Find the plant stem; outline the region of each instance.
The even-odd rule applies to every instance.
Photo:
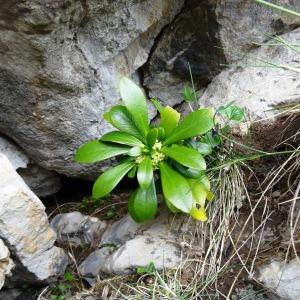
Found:
[[[291,14],[295,16],[300,17],[300,13],[297,12],[286,8],[269,2],[264,0],[255,0],[257,3],[262,4],[269,7],[274,8],[281,11]]]
[[[192,87],[195,100],[196,103],[197,101],[197,99],[196,92],[193,79],[191,67],[189,63],[188,61],[188,63],[189,71],[191,79]]]
[[[300,153],[300,150],[289,150],[285,151],[275,152],[268,153],[270,152],[264,152],[260,154],[256,154],[246,157],[237,158],[227,162],[219,166],[213,167],[206,170],[207,171],[213,171],[223,169],[223,168],[240,162],[252,160],[265,156],[281,155],[284,154]]]

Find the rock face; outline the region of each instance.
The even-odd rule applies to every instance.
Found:
[[[188,223],[185,216],[181,215],[176,217],[170,215],[166,212],[162,212],[158,218],[153,221],[143,224],[137,224],[127,215],[119,221],[113,224],[112,227],[106,230],[99,245],[99,249],[90,254],[86,260],[79,266],[79,271],[90,284],[94,283],[97,275],[105,273],[108,274],[126,274],[134,272],[137,267],[141,266],[145,267],[152,261],[157,269],[172,268],[178,267],[182,260],[182,257],[186,254],[182,247],[185,245],[183,237],[186,232],[191,233],[192,229],[187,225]],[[191,227],[196,225],[192,222]]]
[[[148,89],[151,97],[157,97],[165,104],[174,105],[182,102],[181,92],[185,83],[190,83],[190,73],[188,63],[191,67],[196,88],[201,88],[226,66],[236,61],[268,39],[273,35],[282,33],[300,25],[299,18],[267,8],[252,1],[237,0],[221,1],[212,0],[208,1],[194,0],[188,0],[183,11],[176,19],[161,35],[144,69],[144,84]],[[296,0],[287,1],[283,0],[277,0],[277,4],[299,11],[300,7],[300,2]]]
[[[103,1],[96,0],[86,1],[73,0],[69,1],[45,1],[35,0],[22,2],[16,1],[7,1],[1,4],[0,13],[1,24],[0,35],[1,52],[0,63],[0,130],[15,141],[43,167],[70,176],[92,176],[98,174],[99,166],[93,169],[89,166],[77,164],[73,160],[74,151],[85,141],[97,138],[107,130],[101,114],[119,101],[118,86],[119,75],[131,76],[146,60],[155,38],[162,28],[171,21],[183,6],[183,0],[149,0],[143,1],[139,0]]]
[[[7,157],[14,168],[21,176],[26,183],[33,191],[37,195],[41,197],[50,195],[58,192],[61,186],[61,182],[59,178],[56,173],[47,170],[42,168],[31,160],[19,147],[4,137],[0,135],[0,153],[4,154]]]
[[[14,264],[10,257],[10,254],[8,249],[4,244],[2,240],[0,238],[0,290],[1,290],[5,282],[5,277],[10,274],[10,273],[14,266]]]
[[[70,0],[55,1],[49,0],[17,1],[3,1],[0,10],[0,101],[0,130],[19,144],[34,161],[45,169],[75,177],[94,178],[106,164],[92,165],[76,164],[73,159],[74,152],[80,145],[88,140],[97,138],[109,129],[102,116],[104,112],[119,101],[118,80],[120,75],[132,76],[143,84],[151,96],[157,96],[165,103],[175,105],[182,101],[180,93],[184,84],[190,80],[188,63],[190,63],[197,88],[203,87],[227,64],[234,62],[247,52],[268,39],[267,34],[272,35],[289,30],[300,23],[298,19],[287,14],[275,11],[250,1],[238,0],[223,1],[209,0],[131,0],[109,1],[92,0],[88,1]],[[300,10],[299,0],[277,0],[276,3],[298,11]]]
[[[219,25],[216,20],[215,5],[212,1],[202,1],[195,0],[191,1],[187,1],[186,6],[182,12],[171,25],[164,31],[157,44],[144,70],[144,84],[149,90],[150,96],[157,97],[164,103],[172,106],[181,102],[182,99],[180,95],[185,83],[190,83],[190,72],[188,64],[190,64],[192,70],[194,81],[197,87],[203,86],[217,74],[220,70],[220,64],[226,61],[218,36]]]
[[[32,192],[21,178],[15,171],[13,167],[5,156],[1,154],[0,159],[0,236],[10,251],[16,267],[13,272],[13,280],[35,284],[50,282],[58,276],[63,274],[68,262],[68,258],[62,249],[55,247],[54,244],[56,237],[55,232],[50,228],[43,204]]]
[[[297,259],[293,259],[293,260],[286,264],[283,262],[274,261],[260,269],[260,274],[259,281],[263,282],[266,287],[272,290],[277,294],[284,299],[291,300],[298,300],[300,293],[300,264]]]
[[[271,110],[279,104],[288,104],[299,103],[300,97],[299,93],[300,77],[299,69],[292,70],[296,65],[300,55],[295,51],[281,45],[274,45],[274,41],[263,45],[259,49],[252,51],[248,58],[241,63],[235,65],[219,74],[208,87],[203,95],[200,99],[199,104],[216,107],[234,101],[239,105],[248,108],[251,116],[255,118],[263,118],[275,113]],[[300,28],[299,28],[281,36],[286,42],[293,44],[299,44],[300,40]],[[264,61],[283,66],[282,68],[275,68],[267,65]],[[257,67],[259,65],[264,67]]]
[[[50,225],[57,234],[57,240],[61,242],[67,242],[71,243],[76,246],[81,246],[88,245],[92,246],[96,244],[100,239],[103,232],[106,227],[106,223],[101,221],[95,217],[85,216],[79,212],[70,212],[72,213],[59,214],[54,217],[51,221]]]

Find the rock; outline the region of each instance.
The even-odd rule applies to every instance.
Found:
[[[50,282],[59,276],[63,274],[68,263],[68,258],[62,249],[54,246],[56,235],[54,231],[50,228],[44,206],[38,198],[28,187],[18,174],[17,174],[7,158],[0,153],[0,196],[0,238],[3,239],[6,245],[9,249],[17,267],[13,271],[13,281],[19,281],[34,284],[38,284]]]
[[[12,268],[13,270],[14,264],[12,260],[11,261],[10,254],[8,249],[4,244],[3,242],[0,238],[0,290],[1,290],[5,282],[5,277],[8,275],[10,275]]]
[[[0,10],[1,19],[0,40],[0,50],[2,54],[0,60],[0,129],[24,149],[41,167],[69,176],[89,178],[98,175],[100,167],[75,163],[73,158],[75,150],[83,143],[91,139],[96,139],[109,128],[102,116],[104,112],[119,102],[118,79],[121,75],[131,76],[147,59],[155,38],[164,26],[170,23],[183,6],[185,0],[160,0],[80,1],[76,0],[50,1],[33,0],[25,2],[9,1],[2,3]]]
[[[41,197],[47,196],[58,192],[61,186],[61,182],[59,178],[56,173],[44,169],[39,166],[35,163],[16,145],[11,141],[0,135],[0,153],[5,154],[14,168],[21,176],[28,186],[32,189],[34,193]]]
[[[296,258],[287,263],[275,261],[271,262],[271,263],[260,268],[260,275],[257,280],[261,281],[268,289],[272,290],[277,294],[284,299],[289,300],[298,300],[300,293],[300,263]]]
[[[17,170],[18,174],[22,177],[25,182],[37,196],[42,197],[48,196],[56,193],[60,190],[62,185],[61,180],[57,173],[45,169],[33,162],[30,162],[25,169],[21,168]]]
[[[36,290],[35,289],[28,286],[27,287],[21,288],[16,288],[8,289],[0,291],[0,299],[3,300],[36,300],[38,296],[40,293],[40,291]],[[41,298],[41,300],[44,300],[44,298]]]
[[[239,105],[247,108],[252,118],[256,119],[268,117],[274,114],[276,106],[283,104],[288,104],[299,103],[300,98],[299,91],[300,77],[298,72],[290,70],[289,67],[285,68],[281,68],[263,67],[259,68],[253,66],[262,63],[253,59],[256,58],[271,62],[278,65],[294,66],[299,56],[299,54],[291,49],[281,46],[272,45],[273,42],[262,45],[259,49],[251,51],[251,56],[241,63],[234,65],[227,70],[223,71],[212,81],[199,101],[201,105],[218,107],[219,106],[232,101]],[[281,36],[285,41],[295,44],[300,43],[300,27],[288,33]]]
[[[190,72],[188,64],[190,63],[194,80],[197,88],[206,85],[220,70],[220,64],[226,61],[218,36],[218,32],[219,26],[216,20],[215,6],[209,1],[202,1],[194,0],[186,2],[186,6],[173,23],[164,30],[144,70],[144,85],[148,88],[151,97],[157,97],[165,104],[172,106],[182,101],[181,93],[185,84],[190,84]]]
[[[133,239],[128,241],[110,256],[105,261],[101,269],[102,272],[110,274],[122,274],[131,273],[135,271],[137,267],[141,266],[146,267],[151,262],[153,262],[157,270],[169,269],[179,267],[181,260],[181,252],[175,240],[173,242],[166,241],[166,239],[155,236],[148,236],[138,235]]]
[[[20,168],[26,168],[29,162],[29,157],[16,145],[12,142],[7,139],[3,136],[0,135],[0,153],[4,154],[8,159],[12,165],[15,170],[19,169]]]
[[[123,244],[127,241],[133,238],[141,227],[142,225],[137,223],[128,215],[122,218],[122,219],[115,223],[109,228],[105,231],[102,237],[101,244],[115,244],[113,245],[119,246]]]
[[[182,247],[183,243],[187,244],[188,238],[183,236],[192,231],[195,225],[195,221],[188,222],[186,217],[182,215],[172,216],[164,210],[155,220],[142,224],[135,223],[129,216],[125,216],[105,232],[99,245],[99,249],[90,254],[86,260],[79,266],[79,271],[84,278],[90,283],[94,283],[97,276],[103,274],[126,274],[135,272],[136,268],[140,266],[146,267],[152,261],[157,269],[172,268],[178,267],[182,260],[182,257],[186,254]]]
[[[110,255],[114,252],[114,247],[110,246],[106,246],[104,247],[96,250],[91,253],[80,265],[78,269],[78,270],[82,276],[84,276],[85,281],[87,281],[91,286],[95,284],[97,281],[97,277],[103,270],[105,263],[105,261],[109,259]]]
[[[196,88],[199,89],[205,85],[227,65],[237,61],[251,50],[267,40],[272,36],[292,29],[300,25],[299,19],[295,16],[265,7],[252,1],[237,0],[223,1],[209,0],[211,1],[188,0],[182,12],[171,25],[166,28],[161,35],[147,63],[143,68],[144,76],[144,84],[149,91],[151,97],[158,97],[164,104],[173,105],[182,102],[181,91],[186,83],[190,84],[190,72],[188,64],[190,64]],[[296,0],[277,0],[277,4],[290,8],[296,11],[300,11],[300,2]]]
[[[224,2],[218,1],[215,9],[218,25],[219,23],[219,36],[224,53],[228,62],[231,63],[241,58],[244,54],[257,47],[261,44],[266,41],[272,36],[288,31],[300,25],[299,17],[274,9],[265,6],[254,2],[254,1],[232,0]],[[272,2],[298,12],[300,9],[300,2],[297,0],[277,0]]]
[[[106,222],[101,221],[95,217],[85,216],[79,212],[70,212],[72,213],[59,214],[54,217],[51,221],[50,225],[57,234],[59,242],[69,242],[75,246],[88,245],[94,245],[99,241],[106,226]]]

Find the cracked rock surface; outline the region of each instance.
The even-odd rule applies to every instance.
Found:
[[[8,249],[4,244],[2,240],[0,238],[0,291],[3,286],[5,282],[5,277],[10,274],[14,266],[14,264],[11,258],[10,259],[10,254]]]
[[[100,239],[102,234],[106,227],[106,221],[100,221],[98,218],[84,215],[79,212],[74,211],[74,212],[59,214],[54,217],[51,221],[50,225],[57,234],[57,242],[66,242],[70,243],[75,246],[87,246],[85,245],[93,246]]]
[[[36,164],[33,160],[31,160],[27,154],[25,154],[23,150],[11,141],[6,138],[0,134],[0,153],[5,154],[14,168],[23,179],[30,188],[37,196],[42,197],[46,196],[51,195],[59,191],[61,187],[61,183],[60,179],[56,173],[45,169]]]
[[[292,105],[300,102],[300,97],[299,93],[300,79],[299,73],[292,70],[298,66],[299,54],[295,51],[286,47],[275,45],[272,41],[262,45],[259,49],[253,50],[245,60],[223,71],[213,79],[212,83],[208,86],[203,95],[198,102],[207,106],[212,106],[218,107],[232,101],[241,106],[247,108],[250,116],[254,119],[262,119],[270,116],[274,114],[276,106],[281,105]],[[279,37],[292,44],[300,44],[300,28],[298,28]],[[269,61],[276,65],[287,66],[282,68],[260,67],[254,67],[255,64],[264,65],[263,61]]]
[[[0,232],[0,237],[9,249],[16,267],[13,271],[12,281],[14,281],[38,284],[50,282],[59,276],[63,274],[68,263],[68,258],[63,249],[53,246],[57,236],[54,231],[50,228],[47,216],[45,212],[45,208],[42,203],[32,191],[28,187],[14,169],[4,154],[0,154]]]
[[[183,6],[184,0],[135,0],[105,1],[95,0],[87,1],[71,0],[49,1],[34,0],[32,1],[5,1],[1,4],[0,13],[1,24],[0,29],[0,130],[21,146],[40,165],[46,169],[70,176],[79,177],[93,177],[99,173],[99,166],[89,166],[75,163],[73,159],[74,152],[80,145],[88,140],[97,138],[109,128],[104,121],[101,114],[119,101],[118,80],[121,75],[129,76],[145,63],[155,38],[162,28],[171,21]]]
[[[134,273],[137,267],[146,267],[150,262],[154,263],[156,269],[160,270],[166,268],[175,268],[179,266],[187,252],[190,246],[193,229],[195,225],[194,221],[187,221],[186,217],[182,215],[175,217],[164,211],[159,214],[158,218],[153,221],[147,222],[144,224],[136,224],[128,214],[105,231],[99,244],[99,249],[91,253],[79,267],[79,271],[84,278],[91,284],[95,283],[97,275],[106,274],[123,274]],[[184,246],[188,246],[185,250]]]
[[[187,0],[184,8],[174,21],[162,32],[146,64],[143,68],[144,76],[144,84],[147,88],[151,97],[157,97],[164,103],[172,106],[182,102],[181,93],[185,84],[191,84],[189,64],[190,64],[196,89],[200,89],[205,86],[221,71],[226,67],[239,60],[252,50],[258,47],[275,35],[290,31],[300,25],[299,18],[276,10],[269,9],[252,1],[236,0],[217,1],[213,0]],[[298,11],[300,10],[300,0],[277,0],[276,4]]]

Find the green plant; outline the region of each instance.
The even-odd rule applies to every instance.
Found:
[[[74,276],[71,271],[66,271],[64,275],[64,277],[62,281],[60,282],[54,287],[49,299],[50,300],[65,300],[69,298],[66,298],[69,294],[70,293],[71,285],[74,281]]]
[[[137,267],[136,272],[139,275],[145,275],[143,274],[151,275],[155,274],[156,270],[154,263],[152,261],[145,267]]]
[[[126,174],[130,177],[136,176],[139,186],[132,194],[129,200],[129,213],[136,222],[142,222],[154,218],[157,211],[156,183],[154,173],[160,172],[160,177],[165,203],[172,212],[181,212],[188,213],[197,220],[206,221],[205,205],[206,199],[212,200],[209,178],[205,175],[206,163],[204,156],[206,153],[201,153],[201,148],[193,147],[192,141],[199,137],[203,136],[214,127],[214,114],[212,109],[208,108],[199,109],[191,113],[180,121],[180,113],[168,106],[164,107],[156,102],[160,115],[160,124],[156,127],[149,124],[148,111],[145,97],[141,89],[129,79],[124,77],[120,82],[120,92],[124,105],[113,106],[110,111],[104,114],[104,118],[118,130],[106,133],[100,139],[88,142],[78,149],[75,156],[75,161],[83,163],[93,163],[120,155],[125,156],[118,166],[111,167],[98,177],[93,187],[93,197],[97,199],[102,198],[112,191]]]
[[[262,0],[255,0],[257,3],[262,4],[268,7],[279,10],[280,11],[299,17],[300,17],[300,12],[297,12],[293,10],[285,8],[285,7],[274,4],[268,1]]]
[[[66,299],[66,295],[70,290],[70,285],[67,283],[62,283],[62,282],[55,286],[53,293],[54,291],[54,294],[51,294],[51,295],[49,299],[52,300],[64,300]]]

